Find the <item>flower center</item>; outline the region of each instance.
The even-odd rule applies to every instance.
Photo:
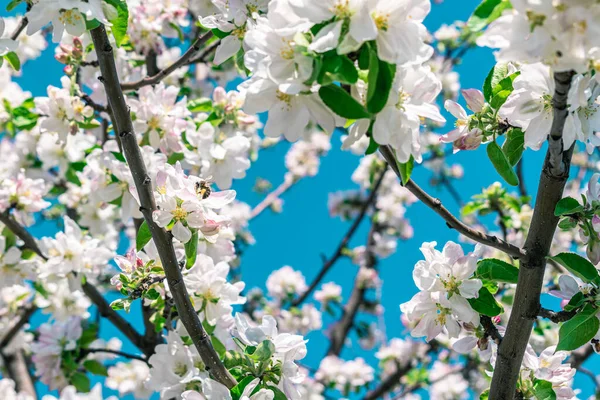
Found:
[[[187,217],[188,213],[182,208],[178,206],[171,212],[173,216],[174,219],[179,220],[183,220]]]
[[[341,19],[348,18],[352,16],[352,13],[350,9],[349,0],[338,0],[330,10],[334,15]]]
[[[372,17],[375,24],[378,30],[385,31],[389,30],[389,19],[390,15],[389,14],[373,13]]]

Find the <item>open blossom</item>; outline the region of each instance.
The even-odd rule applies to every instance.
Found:
[[[525,132],[525,146],[537,151],[545,141],[550,131],[553,118],[552,98],[555,86],[550,68],[540,63],[533,64],[521,66],[520,73],[513,82],[514,90],[499,111],[500,117],[508,120],[511,124],[522,128]],[[569,148],[575,139],[575,126],[573,116],[569,114],[566,121],[563,135],[564,149]]]
[[[0,18],[0,55],[2,55],[7,52],[16,50],[18,46],[17,42],[11,39],[7,38],[2,38],[3,35],[4,37],[5,26],[6,26],[4,18]]]
[[[244,282],[229,283],[227,279],[229,272],[229,265],[225,262],[220,262],[215,265],[211,257],[198,253],[195,264],[184,275],[184,281],[189,291],[193,292],[194,296],[200,299],[196,301],[197,307],[204,307],[205,316],[207,321],[212,325],[216,324],[217,320],[222,317],[231,314],[233,305],[245,303],[245,297],[240,296],[240,292],[244,289]]]
[[[447,134],[440,137],[441,141],[447,143],[454,143],[455,150],[468,150],[477,148],[481,144],[483,132],[478,128],[470,128],[471,118],[461,105],[452,100],[446,100],[445,105],[446,110],[452,114],[457,119],[455,123],[455,129]],[[473,112],[477,113],[481,111],[485,102],[483,93],[475,89],[468,89],[462,91],[468,106]]]
[[[337,302],[341,300],[341,295],[342,291],[342,287],[333,282],[329,282],[322,285],[320,290],[315,291],[314,296],[315,300],[316,300],[320,303],[322,307],[326,307],[328,303],[332,301]]]
[[[10,208],[14,210],[14,215],[19,222],[27,226],[33,224],[33,218],[31,214],[38,212],[50,206],[50,203],[43,199],[49,189],[46,185],[43,179],[30,179],[25,176],[24,171],[20,171],[16,176],[10,178],[4,179],[0,182],[0,212],[4,212]]]
[[[352,390],[357,390],[374,380],[374,370],[360,357],[353,360],[345,361],[334,355],[331,355],[324,358],[321,362],[315,376],[316,379],[327,384],[334,384],[339,391],[345,393],[347,389]]]
[[[166,343],[157,345],[154,354],[149,358],[150,367],[150,374],[146,384],[149,389],[160,392],[162,398],[171,398],[179,395],[186,390],[188,384],[192,385],[200,380],[201,377],[207,377],[207,373],[199,369],[198,366],[203,366],[199,357],[187,346],[183,342],[179,334],[171,330],[166,337]]]
[[[131,393],[137,398],[147,398],[151,395],[151,391],[144,386],[144,382],[149,378],[149,367],[145,362],[137,360],[132,360],[129,362],[118,362],[113,366],[109,367],[107,372],[108,376],[106,380],[106,386],[111,389],[118,391],[120,396],[124,396],[127,394]]]
[[[406,67],[398,68],[387,104],[377,117],[373,126],[373,137],[378,144],[383,145],[389,144],[395,151],[399,162],[404,163],[408,161],[411,155],[418,161],[421,159],[421,147],[419,139],[419,128],[421,124],[421,118],[427,118],[439,122],[445,122],[437,107],[432,103],[441,90],[441,83],[429,69],[422,66],[416,67]]]
[[[266,283],[269,295],[276,298],[281,301],[292,298],[296,295],[302,294],[307,288],[305,279],[301,272],[295,270],[289,266],[285,266],[280,269],[273,271],[269,276]]]
[[[75,350],[77,346],[77,340],[82,336],[81,320],[78,318],[72,318],[64,322],[45,323],[41,325],[39,329],[39,336],[36,342],[32,343],[31,347],[34,354],[32,358],[35,365],[36,374],[40,377],[40,380],[49,386],[51,390],[64,388],[68,383],[61,369],[62,355],[63,351],[68,351]]]
[[[53,26],[53,42],[59,43],[65,31],[72,36],[81,36],[86,30],[86,21],[91,21],[95,19],[103,23],[108,23],[105,13],[111,14],[116,13],[115,8],[101,0],[38,0],[33,5],[27,15],[29,22],[27,29],[27,34],[32,34],[38,31],[46,25],[51,22]]]
[[[75,221],[66,216],[64,218],[64,232],[58,232],[54,238],[44,237],[41,241],[41,246],[42,250],[49,258],[41,270],[41,275],[45,277],[54,275],[65,277],[69,272],[84,273],[91,277],[96,276],[100,273],[108,266],[108,262],[113,258],[114,254],[111,250],[101,244],[100,239],[96,239],[84,233]]]
[[[503,15],[493,22],[477,41],[477,45],[500,49],[495,54],[497,61],[502,62],[514,61],[526,63],[542,62],[558,71],[576,70],[581,73],[587,69],[590,61],[594,62],[594,51],[598,46],[596,17],[599,11],[598,4],[591,0],[575,1],[547,1],[522,0],[511,3],[512,7],[504,11]]]
[[[158,194],[157,209],[153,214],[154,221],[161,227],[168,227],[176,238],[183,243],[187,243],[192,237],[191,228],[199,231],[203,238],[214,243],[217,239],[221,227],[228,223],[228,218],[218,214],[213,210],[222,208],[234,200],[236,192],[232,190],[214,192],[209,189],[205,180],[191,176],[186,176],[179,164],[175,168],[171,167],[160,172],[157,177],[157,190]]]

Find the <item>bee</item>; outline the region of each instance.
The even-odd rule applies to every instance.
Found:
[[[195,190],[197,195],[203,199],[207,198],[211,195],[212,191],[210,186],[212,182],[211,181],[212,176],[211,178],[210,176],[209,178],[205,180],[201,180],[195,183]]]

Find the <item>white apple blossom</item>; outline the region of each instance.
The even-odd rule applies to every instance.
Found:
[[[281,302],[294,297],[296,295],[302,294],[307,288],[306,282],[304,276],[299,271],[295,271],[291,266],[285,266],[277,270],[272,272],[269,276],[266,282],[266,285],[269,295],[277,299]]]
[[[108,375],[106,381],[106,386],[111,389],[118,390],[120,397],[130,393],[131,393],[138,399],[148,398],[152,392],[145,387],[144,383],[149,376],[150,370],[146,363],[138,360],[132,360],[129,362],[118,362],[113,366],[109,367],[107,371]]]

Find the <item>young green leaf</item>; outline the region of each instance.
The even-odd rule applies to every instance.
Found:
[[[572,351],[588,343],[596,334],[600,326],[600,321],[596,316],[599,310],[592,305],[588,303],[574,317],[562,324],[559,330],[559,341],[556,351],[563,350]]]
[[[374,114],[378,113],[384,108],[387,103],[394,78],[396,67],[378,59],[376,50],[374,46],[371,45],[369,65],[370,66],[368,78],[369,83],[367,93],[367,110]]]
[[[475,10],[467,22],[467,27],[473,32],[477,32],[483,29],[488,25],[499,17],[505,9],[511,8],[511,3],[507,0],[484,0]]]
[[[409,181],[414,167],[414,159],[411,154],[410,159],[405,163],[401,163],[397,162],[398,167],[401,177],[401,184],[404,185]]]
[[[117,16],[109,21],[112,24],[111,29],[113,35],[117,46],[119,48],[126,38],[128,26],[129,14],[127,4],[125,0],[104,0],[115,8],[117,12]]]
[[[488,144],[487,149],[487,153],[489,158],[496,170],[503,179],[509,184],[513,186],[517,186],[519,184],[519,180],[516,174],[505,155],[497,143],[493,141]]]
[[[136,239],[136,247],[137,251],[141,251],[150,240],[152,237],[149,227],[146,221],[144,221],[141,225],[138,231]]]
[[[70,378],[71,384],[75,387],[78,392],[87,393],[90,391],[90,379],[83,373],[79,372],[75,372]]]
[[[503,310],[502,306],[498,304],[494,297],[487,288],[483,287],[479,290],[479,294],[478,298],[467,299],[473,309],[479,313],[485,315],[492,317],[501,314]]]
[[[496,85],[492,87],[492,97],[490,101],[490,105],[497,110],[504,104],[508,97],[513,91],[513,82],[516,77],[521,73],[518,71],[499,81]]]
[[[3,56],[8,62],[15,71],[19,71],[21,67],[21,64],[18,55],[14,52],[9,52]]]
[[[83,365],[86,370],[95,375],[104,376],[108,376],[106,367],[98,361],[93,359],[89,359],[89,360],[84,361]]]
[[[589,283],[600,280],[600,277],[598,271],[590,261],[575,253],[564,252],[548,258],[558,263],[564,267],[570,272],[587,283]]]
[[[524,151],[524,134],[522,130],[517,128],[512,128],[506,133],[507,138],[502,147],[502,151],[503,151],[511,166],[515,166],[521,158]]]
[[[518,279],[518,268],[504,261],[491,258],[485,259],[478,262],[478,266],[476,272],[476,278],[483,279],[499,282],[512,283],[517,283]]]
[[[344,118],[355,119],[370,118],[370,114],[366,111],[364,107],[347,92],[339,86],[333,85],[328,85],[326,86],[322,86],[319,90],[319,96],[328,107],[336,114]]]
[[[197,256],[198,242],[198,230],[194,230],[189,241],[184,245],[186,257],[186,267],[187,269],[191,268],[194,264],[196,260]]]
[[[203,98],[199,98],[192,100],[188,101],[187,106],[188,110],[192,112],[207,112],[212,111],[212,101],[210,98],[202,97]]]
[[[573,214],[583,211],[583,206],[575,199],[571,197],[566,197],[561,199],[557,204],[554,212],[555,216],[559,216]]]
[[[501,80],[505,78],[508,72],[507,64],[498,63],[492,68],[485,79],[483,89],[484,97],[487,102],[490,102],[493,95],[493,89]]]
[[[255,377],[253,376],[247,376],[231,389],[232,400],[239,400],[243,392],[247,385],[255,379]]]
[[[543,380],[536,379],[534,382],[534,394],[536,400],[556,400],[556,394],[553,389],[551,382]]]

